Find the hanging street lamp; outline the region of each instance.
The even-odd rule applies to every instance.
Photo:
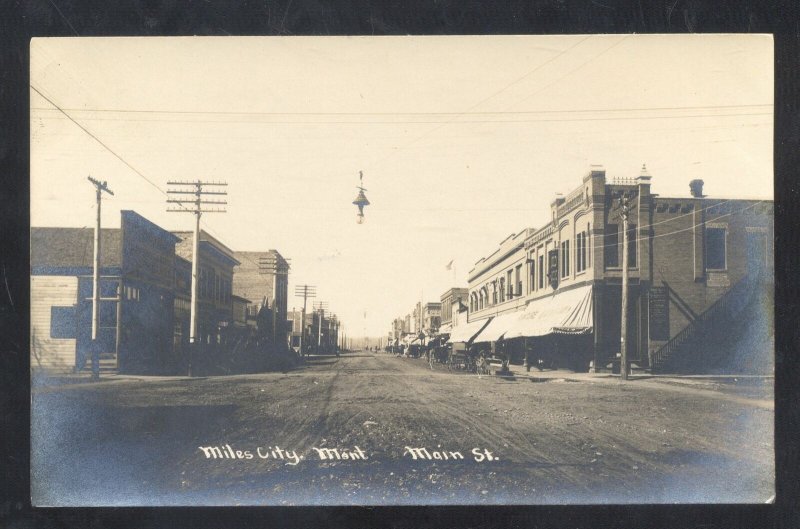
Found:
[[[363,172],[359,170],[360,180],[360,184],[356,187],[359,191],[358,195],[352,203],[357,206],[359,211],[357,217],[357,224],[363,224],[364,218],[363,208],[370,204],[364,192],[367,190],[363,186]]]

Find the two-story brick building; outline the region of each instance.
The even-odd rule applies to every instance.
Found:
[[[248,308],[248,316],[250,320],[254,320],[260,309],[264,307],[270,311],[270,315],[274,329],[269,329],[269,334],[274,337],[276,343],[283,344],[288,343],[290,328],[286,325],[288,310],[288,289],[289,263],[277,250],[271,249],[265,252],[257,251],[238,251],[233,254],[238,263],[234,268],[233,281],[233,294],[253,301]]]
[[[765,347],[769,349],[771,314],[768,300],[771,295],[773,219],[771,201],[714,199],[702,195],[702,182],[693,181],[691,196],[679,198],[660,197],[651,193],[651,179],[644,169],[638,178],[607,181],[604,169],[594,166],[576,189],[565,197],[558,196],[551,204],[549,222],[537,229],[527,229],[506,239],[494,253],[480,260],[469,274],[469,324],[473,332],[483,321],[483,329],[471,337],[462,332],[456,335],[468,343],[488,343],[496,351],[499,346],[514,359],[521,360],[526,349],[534,350],[538,358],[580,369],[607,369],[617,360],[620,351],[622,259],[623,254],[619,197],[624,193],[630,200],[628,239],[629,308],[627,329],[628,359],[637,367],[655,370],[707,369],[725,362],[724,352],[713,352],[714,344],[700,338],[736,324],[736,317],[762,322]]]
[[[461,312],[462,308],[466,308],[469,292],[468,288],[464,287],[453,287],[444,292],[440,297],[441,307],[441,321],[440,332],[445,333],[449,333],[453,326],[454,320],[458,320],[458,314]]]
[[[221,339],[221,330],[233,324],[233,311],[232,288],[234,267],[239,264],[232,250],[205,231],[200,230],[198,271],[198,301],[197,342],[205,344],[219,343]],[[175,331],[175,341],[185,343],[189,340],[191,285],[191,264],[193,249],[193,232],[187,231],[172,232],[181,240],[175,247],[176,293],[175,312],[176,316]]]

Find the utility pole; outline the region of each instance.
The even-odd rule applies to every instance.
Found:
[[[265,275],[272,274],[272,321],[271,325],[272,329],[272,337],[273,345],[277,343],[277,298],[278,288],[277,279],[279,275],[285,275],[288,282],[288,275],[290,266],[289,259],[284,258],[274,250],[270,250],[269,255],[259,257],[259,274]]]
[[[623,252],[622,275],[621,314],[621,350],[620,371],[622,380],[628,380],[627,330],[628,310],[628,277],[629,273],[628,258],[628,227],[630,211],[630,196],[626,193],[622,193],[619,198],[620,213],[623,223]]]
[[[316,286],[305,284],[295,286],[295,296],[298,297],[303,296],[302,322],[301,326],[300,347],[301,355],[305,355],[304,345],[305,339],[306,306],[307,298],[312,298],[316,297]]]
[[[114,194],[107,186],[106,180],[101,182],[89,176],[88,179],[95,187],[96,195],[96,221],[94,233],[93,278],[92,319],[91,344],[92,377],[95,379],[99,378],[99,345],[97,342],[97,337],[99,326],[100,281],[101,223],[101,213],[102,193],[106,192],[113,196]]]
[[[195,181],[168,181],[166,184],[180,188],[167,190],[168,195],[192,195],[194,198],[168,198],[166,203],[177,205],[171,209],[167,208],[167,212],[183,212],[193,213],[195,217],[193,236],[193,243],[191,289],[190,330],[189,342],[193,345],[197,343],[198,295],[200,220],[203,213],[224,213],[225,209],[216,206],[222,206],[228,203],[224,200],[204,200],[202,197],[212,195],[227,196],[227,191],[209,191],[202,188],[206,186],[217,188],[227,186],[227,183],[219,182],[206,182],[199,180]],[[191,359],[188,366],[188,373],[191,377]]]
[[[321,347],[322,343],[322,321],[324,318],[324,312],[327,307],[327,302],[321,301],[315,305],[320,314],[318,324],[318,339],[317,348],[318,352]]]

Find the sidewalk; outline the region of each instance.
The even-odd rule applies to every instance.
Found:
[[[655,382],[670,383],[681,383],[700,386],[711,383],[726,383],[730,384],[743,383],[750,381],[766,381],[774,379],[774,375],[751,375],[747,374],[739,375],[730,374],[718,375],[709,374],[701,375],[661,374],[637,373],[629,375],[628,381],[651,380]],[[546,379],[561,378],[571,379],[575,381],[597,381],[612,380],[621,381],[620,374],[575,372],[564,369],[548,370],[540,371],[534,368],[527,372],[523,366],[511,365],[510,368],[513,374],[518,377],[542,378]]]
[[[567,370],[549,370],[540,372],[533,369],[527,373],[522,366],[512,365],[510,376],[517,380],[529,380],[536,383],[575,382],[610,384],[632,388],[658,387],[658,389],[699,395],[733,401],[767,409],[774,410],[774,376],[770,375],[761,376],[757,375],[659,375],[639,374],[631,375],[624,382],[618,374],[600,373],[577,373]]]
[[[130,375],[114,373],[101,373],[99,379],[93,379],[91,372],[82,371],[78,373],[53,373],[31,372],[31,387],[33,390],[51,387],[81,385],[105,383],[129,381],[167,381],[200,380],[207,377],[169,376],[141,375]]]

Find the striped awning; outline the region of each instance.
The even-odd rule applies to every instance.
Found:
[[[458,325],[454,327],[447,342],[447,343],[464,342],[471,342],[472,338],[476,336],[491,320],[491,318],[483,320],[480,320]]]
[[[500,340],[515,323],[518,319],[522,311],[507,313],[494,317],[490,323],[473,339],[473,343],[488,342],[494,342]]]
[[[558,292],[553,295],[530,302],[526,309],[520,314],[517,320],[505,333],[505,338],[544,336],[551,333],[566,333],[575,334],[591,332],[593,328],[593,298],[591,285],[587,285],[563,292]]]

